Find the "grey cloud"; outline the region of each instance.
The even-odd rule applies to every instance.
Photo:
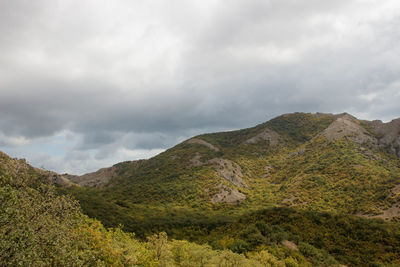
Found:
[[[128,158],[136,150],[153,151],[171,146],[192,135],[207,132],[247,127],[260,123],[280,114],[297,111],[312,112],[349,112],[367,119],[388,119],[400,117],[400,101],[399,64],[400,52],[399,44],[400,5],[395,1],[388,1],[385,6],[378,1],[289,1],[230,1],[228,5],[221,1],[201,1],[196,4],[184,1],[142,3],[126,1],[17,1],[0,1],[0,146],[22,145],[44,137],[50,138],[63,131],[69,131],[76,144],[66,152],[71,161],[62,169],[71,169],[72,163],[82,166],[79,159],[91,166],[112,161],[123,154]],[[54,161],[53,167],[61,162]]]

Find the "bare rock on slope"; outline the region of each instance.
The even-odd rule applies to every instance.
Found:
[[[389,221],[393,219],[393,218],[397,218],[400,217],[400,203],[396,203],[389,208],[385,210],[382,210],[380,211],[381,213],[377,215],[359,213],[355,215],[358,216],[368,218],[378,218],[383,219]]]
[[[200,161],[201,157],[200,153],[196,152],[197,153],[193,156],[194,157],[190,159],[190,166],[192,167],[196,167],[204,165],[204,163]]]
[[[47,175],[49,181],[53,183],[64,187],[68,187],[74,185],[76,186],[77,184],[69,180],[66,176],[58,174],[54,172],[39,170],[43,173]]]
[[[365,122],[377,136],[378,141],[378,145],[381,147],[388,148],[391,153],[397,154],[400,158],[400,118],[387,123],[383,123],[382,121],[377,120],[370,122],[367,121]]]
[[[287,240],[283,240],[281,243],[283,246],[293,251],[297,251],[299,250],[296,244],[293,242]]]
[[[321,133],[324,137],[331,141],[340,139],[341,138],[347,136],[354,141],[361,144],[366,143],[372,144],[376,147],[386,148],[392,153],[400,157],[400,119],[395,119],[388,123],[384,123],[380,120],[368,121],[360,121],[348,114],[347,113],[335,115],[337,119],[327,128]]]
[[[201,157],[200,153],[197,152],[190,160],[190,167],[197,167],[206,165],[210,165],[214,167],[220,177],[237,186],[246,188],[248,187],[247,183],[243,179],[243,175],[242,170],[240,166],[234,162],[230,160],[221,158],[214,158],[205,162],[200,161]]]
[[[238,165],[234,162],[233,161],[221,158],[215,158],[207,162],[213,164],[216,169],[216,170],[221,177],[233,184],[239,187],[242,187],[247,188],[248,186],[244,180],[243,181],[243,176],[242,171],[239,165]]]
[[[397,185],[391,189],[391,192],[395,195],[400,195],[400,184]]]
[[[67,174],[63,175],[63,177],[81,186],[90,187],[98,187],[106,184],[113,178],[117,176],[117,167],[113,166],[109,168],[103,168],[95,172],[82,175],[83,176],[69,175]]]
[[[223,202],[229,204],[235,204],[242,201],[246,199],[246,196],[242,193],[235,189],[229,188],[227,188],[221,185],[220,187],[219,185],[220,191],[220,192],[211,197],[211,202],[214,203],[221,203]]]
[[[345,114],[339,117],[326,128],[322,133],[325,138],[330,141],[337,140],[347,136],[355,142],[360,143],[369,143],[376,144],[377,142],[376,138],[370,134],[367,130],[360,125],[357,119],[348,114]]]
[[[255,143],[256,143],[260,141],[269,141],[270,145],[270,146],[274,146],[278,144],[279,142],[279,134],[274,131],[267,128],[265,128],[262,132],[251,138],[245,141],[246,144]]]
[[[187,141],[188,144],[198,144],[208,147],[210,149],[218,152],[219,150],[220,149],[215,146],[201,139],[197,138],[192,138]]]
[[[396,217],[400,217],[400,205],[398,202],[391,207],[386,210],[383,211],[383,213],[375,216],[370,217],[372,218],[381,218],[385,220],[390,220]]]

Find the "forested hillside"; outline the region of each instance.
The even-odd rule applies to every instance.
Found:
[[[148,236],[145,241],[138,241],[133,233],[125,233],[118,228],[106,229],[101,223],[82,214],[78,203],[69,197],[57,194],[54,187],[48,182],[48,175],[44,172],[30,166],[23,160],[12,159],[0,151],[0,266],[7,266],[250,266],[295,266],[299,262],[308,262],[300,253],[291,253],[287,248],[284,254],[279,257],[275,257],[266,250],[262,250],[246,255],[234,253],[230,250],[213,250],[209,245],[200,245],[186,241],[169,240],[166,234],[162,232]]]
[[[78,185],[58,187],[60,192],[73,195],[80,203],[85,213],[110,227],[121,225],[124,230],[135,233],[143,240],[150,234],[166,231],[170,237],[210,245],[215,249],[228,249],[247,256],[265,249],[277,258],[282,259],[289,255],[302,263],[302,259],[283,252],[288,241],[293,244],[291,253],[298,253],[309,263],[318,266],[329,265],[336,261],[347,265],[398,264],[400,257],[397,249],[400,236],[398,225],[400,196],[399,119],[388,123],[377,121],[361,121],[348,114],[315,114],[295,113],[283,115],[255,127],[236,131],[201,135],[190,139],[148,160],[118,163],[111,168],[82,176],[63,176]],[[249,220],[253,220],[249,229],[244,229],[241,225]],[[259,214],[270,214],[266,218]]]
[[[236,131],[196,136],[148,160],[125,162],[83,176],[61,175],[31,167],[23,160],[13,159],[0,152],[0,265],[45,266],[303,266],[398,266],[400,262],[400,240],[399,207],[400,199],[399,120],[388,123],[360,121],[347,114],[310,114],[296,113],[281,116],[252,128]]]

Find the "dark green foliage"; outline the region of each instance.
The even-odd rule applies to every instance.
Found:
[[[295,113],[291,114],[286,114],[275,118],[266,123],[268,127],[282,135],[288,143],[303,143],[309,140],[324,129],[328,127],[330,123],[334,122],[334,116],[329,114],[322,114],[318,116],[308,113]]]
[[[46,172],[33,168],[22,161],[11,159],[0,152],[0,266],[200,266],[263,266],[262,259],[247,257],[228,251],[215,251],[206,245],[199,245],[183,241],[168,240],[166,233],[162,232],[148,237],[146,242],[141,242],[135,239],[133,234],[124,233],[119,228],[107,230],[97,221],[88,218],[81,213],[77,202],[66,196],[58,195],[45,178]]]
[[[238,253],[242,253],[246,252],[250,250],[250,246],[247,242],[240,239],[237,239],[232,243],[228,245],[228,248],[234,252]]]
[[[392,189],[400,183],[400,162],[398,158],[368,144],[357,144],[347,137],[329,142],[319,134],[337,118],[333,115],[296,113],[280,116],[268,122],[244,130],[200,135],[196,137],[214,145],[218,151],[203,145],[184,142],[149,160],[116,164],[119,176],[110,181],[110,185],[100,188],[59,188],[64,193],[71,194],[78,199],[85,213],[94,218],[100,219],[106,226],[113,227],[122,224],[125,230],[135,232],[143,241],[148,234],[166,231],[170,237],[203,243],[207,242],[215,248],[228,248],[241,253],[256,253],[256,257],[264,257],[258,251],[265,250],[277,260],[288,260],[287,265],[292,265],[290,258],[299,263],[306,258],[316,266],[335,265],[333,255],[339,262],[354,266],[398,262],[398,251],[392,248],[399,244],[396,223],[387,223],[357,218],[353,215],[371,216],[378,215],[400,202],[400,194],[393,193]],[[208,161],[217,158],[229,159],[241,167],[248,189],[234,186],[219,176],[215,167]],[[213,195],[219,192],[220,183],[246,194],[246,201],[231,205],[222,203],[214,204],[210,200]],[[263,132],[267,128],[279,133],[279,143],[274,147],[266,140],[261,140],[256,143],[246,143],[247,140]],[[281,245],[286,239],[297,244],[299,251],[291,251]],[[271,217],[248,221],[261,211],[266,211]],[[288,211],[284,209],[275,210],[270,207],[292,207]],[[199,162],[192,164],[195,157]]]
[[[318,262],[324,261],[330,255],[336,258],[339,262],[352,266],[364,266],[376,262],[400,264],[400,226],[396,223],[389,223],[378,219],[374,220],[345,215],[296,210],[291,208],[273,208],[246,215],[240,220],[230,225],[215,229],[210,235],[212,243],[230,236],[237,240],[240,240],[239,244],[246,244],[247,246],[237,246],[236,241],[227,247],[238,251],[238,249],[254,250],[261,245],[271,246],[280,244],[284,240],[290,240],[298,244],[299,251],[305,256]],[[255,236],[258,242],[254,242]]]

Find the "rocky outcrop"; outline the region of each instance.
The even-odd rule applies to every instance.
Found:
[[[361,144],[367,143],[372,145],[377,148],[384,148],[400,157],[400,119],[391,120],[393,121],[384,124],[381,120],[367,121],[361,121],[348,114],[347,113],[335,115],[338,118],[321,133],[326,139],[330,141],[339,139],[344,137],[348,137],[355,142]]]
[[[76,186],[79,185],[69,180],[66,176],[58,174],[53,172],[45,171],[48,176],[48,180],[54,184],[56,184],[64,187],[68,187],[74,185]]]
[[[364,128],[360,124],[357,119],[352,116],[348,114],[345,114],[337,118],[334,122],[333,122],[321,133],[327,140],[331,141],[340,139],[344,137],[348,137],[355,142],[360,144],[365,143],[377,144],[376,138]]]
[[[239,187],[242,187],[247,188],[248,186],[244,180],[243,181],[243,176],[242,171],[239,165],[238,165],[234,162],[233,161],[221,158],[215,158],[207,162],[213,165],[220,176],[229,182]]]
[[[287,240],[283,240],[281,243],[281,245],[289,249],[290,250],[294,251],[298,251],[299,250],[296,244],[293,242]]]
[[[196,153],[190,160],[190,167],[197,167],[206,165],[210,166],[210,165],[214,167],[220,177],[233,184],[239,187],[246,188],[248,187],[247,183],[243,179],[243,175],[242,170],[240,166],[234,162],[230,160],[221,158],[214,158],[210,160],[203,162],[201,160],[201,153]]]
[[[265,128],[262,132],[253,137],[249,139],[244,142],[246,144],[256,143],[262,141],[269,141],[270,146],[276,146],[279,142],[279,134],[274,131],[267,128]]]
[[[400,217],[400,203],[396,203],[391,207],[386,210],[384,210],[382,214],[377,215],[373,216],[370,217],[372,218],[381,218],[385,220],[390,220],[396,217]]]
[[[106,184],[113,178],[117,176],[117,167],[113,166],[108,168],[103,168],[95,172],[86,174],[79,176],[66,174],[62,175],[61,174],[62,178],[66,179],[72,182],[81,186],[90,187],[97,187],[102,186]]]
[[[390,152],[395,154],[400,157],[400,118],[384,124],[381,120],[377,120],[370,122],[366,121],[365,123],[370,127],[372,131],[376,136],[379,147],[387,148]]]
[[[200,153],[196,152],[197,153],[193,156],[194,157],[190,159],[190,166],[192,167],[196,167],[204,165],[204,163],[200,161],[201,157]]]
[[[233,188],[228,188],[221,185],[219,186],[220,192],[216,194],[211,197],[211,202],[214,203],[219,203],[236,204],[246,199],[246,197],[244,194]]]

